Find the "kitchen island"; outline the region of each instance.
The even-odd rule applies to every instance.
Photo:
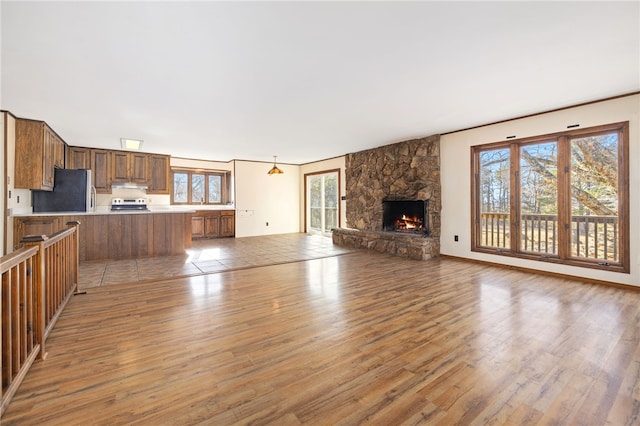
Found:
[[[167,209],[158,211],[114,212],[110,211],[81,213],[74,212],[66,213],[45,213],[18,215],[14,216],[14,249],[20,248],[20,239],[27,235],[50,235],[66,228],[69,221],[79,221],[79,255],[80,261],[127,259],[184,254],[185,250],[191,246],[191,221],[194,211],[176,210]]]

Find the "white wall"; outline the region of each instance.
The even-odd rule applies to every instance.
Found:
[[[236,237],[255,236],[299,232],[300,226],[299,210],[300,202],[300,166],[295,165],[277,164],[285,173],[280,175],[268,175],[267,171],[273,166],[269,163],[235,160],[236,218]]]
[[[7,174],[5,168],[5,151],[6,141],[4,140],[5,132],[5,126],[7,113],[0,113],[0,172],[4,178],[2,181],[3,182],[2,187],[0,190],[0,208],[3,212],[5,209],[5,193]],[[5,218],[1,227],[0,225],[0,241],[4,241],[4,230],[7,225],[8,219],[5,214]],[[6,252],[4,244],[0,244],[0,256],[4,256]]]
[[[640,94],[573,108],[441,136],[442,229],[441,248],[442,254],[558,273],[613,282],[640,286],[640,132],[639,128]],[[583,128],[629,120],[630,134],[629,164],[630,174],[630,240],[631,274],[624,274],[549,263],[474,252],[470,251],[471,239],[471,208],[470,204],[471,170],[471,146],[506,140],[507,136],[514,135],[518,138],[548,134],[557,132],[566,131],[568,125],[578,124]],[[454,242],[454,235],[459,235],[459,242]]]
[[[334,158],[315,162],[302,165],[300,168],[300,223],[300,233],[305,231],[305,190],[305,174],[316,173],[331,170],[340,169],[339,177],[340,183],[340,210],[339,227],[347,227],[346,220],[346,201],[342,200],[342,197],[346,195],[345,167],[346,155]]]

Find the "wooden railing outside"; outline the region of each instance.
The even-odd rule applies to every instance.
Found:
[[[481,245],[489,247],[505,248],[510,247],[510,228],[509,213],[482,213],[481,216],[482,223],[481,224]]]
[[[614,216],[608,216],[586,215],[582,216],[574,215],[571,219],[571,244],[572,256],[589,258],[591,259],[618,260],[618,218]],[[520,243],[522,251],[550,254],[558,254],[558,222],[557,215],[529,214],[522,214],[520,220]],[[510,216],[506,213],[481,213],[481,245],[488,247],[507,248],[511,247],[510,226]]]
[[[45,346],[46,339],[67,302],[77,290],[78,274],[78,222],[69,222],[70,228],[49,236],[28,236],[23,239],[24,247],[0,259],[0,272],[2,276],[0,296],[1,322],[0,333],[1,346],[0,357],[2,386],[1,390],[0,419],[31,365],[37,358],[44,359],[46,355]]]
[[[527,214],[521,215],[521,247],[523,251],[535,252],[549,254],[557,254],[557,238],[558,224],[557,215]]]

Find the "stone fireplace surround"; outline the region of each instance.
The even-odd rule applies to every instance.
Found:
[[[441,199],[439,134],[428,137],[401,142],[355,153],[347,154],[345,171],[346,181],[346,204],[347,228],[338,228],[333,231],[333,242],[337,245],[358,248],[364,248],[408,258],[422,260],[438,256],[440,251],[440,221]],[[395,232],[386,232],[382,230],[383,200],[429,200],[429,217],[425,219],[429,225],[429,235],[425,236]]]

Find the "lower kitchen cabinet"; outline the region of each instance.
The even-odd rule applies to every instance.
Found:
[[[131,259],[184,254],[185,249],[191,246],[191,213],[175,212],[171,213],[121,213],[42,216],[28,216],[14,217],[14,247],[19,248],[21,239],[27,235],[50,235],[67,227],[66,223],[70,221],[79,221],[79,247],[80,261],[115,259]]]
[[[235,211],[231,210],[201,210],[194,213],[191,220],[192,228],[192,238],[208,238],[231,237],[235,236]]]
[[[204,238],[205,236],[204,217],[202,216],[197,216],[193,215],[191,221],[191,225],[192,237],[193,239],[200,238]]]
[[[56,216],[46,217],[39,216],[35,217],[14,217],[14,234],[13,249],[16,250],[22,246],[20,242],[23,237],[30,235],[43,235],[47,236],[64,229],[66,222],[62,216]]]
[[[220,224],[220,237],[231,237],[235,236],[235,211],[221,211]]]

